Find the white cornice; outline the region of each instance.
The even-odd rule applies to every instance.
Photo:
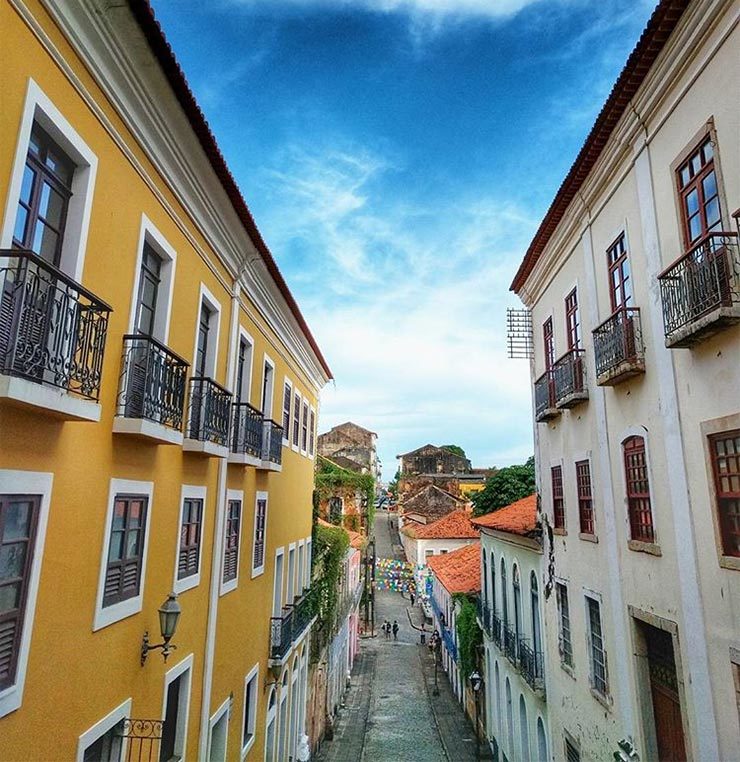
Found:
[[[288,350],[290,357],[284,358],[291,364],[297,364],[310,384],[319,390],[329,379],[239,218],[129,9],[125,4],[112,6],[100,0],[82,0],[72,3],[61,0],[41,0],[45,7],[158,173],[210,247],[234,280],[248,268],[250,277],[240,277],[242,287],[262,319]],[[189,224],[168,201],[158,185],[158,181],[139,160],[111,120],[22,0],[10,0],[17,10],[179,229],[227,291],[231,292],[233,284],[223,278],[211,256],[192,235]]]

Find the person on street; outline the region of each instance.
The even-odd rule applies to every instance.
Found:
[[[391,623],[387,620],[384,621],[383,628],[386,639],[390,639],[391,627]]]
[[[415,600],[415,595],[413,591],[411,591],[410,594],[410,602],[412,607],[414,606]]]
[[[399,627],[397,620],[394,620],[392,627],[393,635],[394,640],[397,640],[397,638]]]

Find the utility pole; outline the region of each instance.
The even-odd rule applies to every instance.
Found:
[[[376,555],[375,540],[374,536],[371,542],[372,548],[372,558],[371,581],[370,591],[371,615],[371,634],[374,638],[375,610],[375,583]]]

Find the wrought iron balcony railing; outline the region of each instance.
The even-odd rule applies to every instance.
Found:
[[[616,312],[593,331],[593,335],[597,384],[610,386],[615,385],[632,376],[645,372],[644,351],[639,308],[620,308]]]
[[[270,419],[263,419],[262,444],[261,456],[263,461],[267,461],[276,465],[281,465],[282,453],[282,448],[283,426]]]
[[[257,459],[261,458],[262,450],[263,422],[263,416],[261,412],[248,403],[242,402],[232,403],[231,449],[232,453],[250,455]]]
[[[457,647],[452,632],[446,627],[442,627],[441,635],[447,651],[451,658],[456,662],[458,661]]]
[[[554,364],[552,370],[554,378],[556,407],[560,409],[573,407],[583,401],[588,399],[588,391],[586,383],[586,373],[584,355],[586,350],[580,349],[571,349]]]
[[[189,364],[164,345],[152,337],[141,335],[124,335],[123,340],[123,357],[117,409],[117,415],[129,418],[145,419],[181,431],[183,420],[187,368]]]
[[[555,383],[552,370],[548,370],[536,380],[534,385],[535,399],[535,417],[538,422],[542,422],[550,420],[560,415],[560,411],[557,409],[555,399]]]
[[[64,273],[32,252],[23,250],[0,250],[0,374],[18,377],[40,384],[55,387],[83,398],[95,401],[99,399],[104,352],[111,307]]]
[[[311,589],[296,600],[293,607],[293,640],[295,641],[299,639],[310,623],[315,613],[314,596]]]
[[[666,347],[688,347],[734,323],[740,322],[740,248],[738,244],[738,234],[722,232],[707,235],[659,276]]]
[[[294,610],[292,606],[284,607],[281,617],[271,617],[270,640],[270,659],[281,660],[289,653],[293,640],[293,624]]]
[[[542,652],[533,650],[525,639],[519,639],[519,665],[520,671],[523,677],[533,690],[538,691],[544,691],[544,665]]]
[[[489,607],[479,595],[476,599],[478,618],[482,627],[490,636],[491,632],[491,612]]]
[[[502,625],[500,617],[494,612],[491,618],[491,632],[492,638],[495,644],[500,648],[502,644]]]
[[[228,443],[232,396],[230,392],[208,377],[192,377],[190,383],[189,410],[187,432],[187,438],[203,442],[211,442],[225,447]]]
[[[505,655],[513,665],[517,665],[517,637],[513,628],[507,624],[503,624],[502,629],[503,651]]]

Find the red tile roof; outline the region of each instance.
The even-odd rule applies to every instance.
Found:
[[[443,517],[429,524],[420,526],[404,526],[403,531],[409,536],[419,539],[459,539],[478,538],[480,533],[478,529],[472,526],[469,515],[463,510],[454,510]]]
[[[328,378],[332,379],[333,375],[278,267],[258,228],[235,180],[229,169],[212,132],[195,98],[183,72],[148,0],[129,0],[129,6],[150,47],[196,135],[206,156],[244,227],[261,256],[268,271],[284,297],[292,313]]]
[[[350,546],[357,549],[362,549],[366,541],[365,536],[359,533],[331,523],[319,517],[316,522],[321,526],[336,529],[343,529],[348,534],[350,541]]]
[[[660,0],[635,47],[629,57],[576,159],[554,198],[529,247],[510,287],[511,291],[519,292],[567,210],[603,151],[614,129],[650,70],[691,0]]]
[[[537,503],[536,494],[532,494],[496,511],[472,519],[473,524],[482,528],[488,528],[523,536],[530,536],[536,528],[536,515]]]
[[[439,581],[451,594],[458,593],[469,593],[481,591],[481,581],[480,543],[476,542],[452,552],[433,556],[428,559],[428,565]]]

